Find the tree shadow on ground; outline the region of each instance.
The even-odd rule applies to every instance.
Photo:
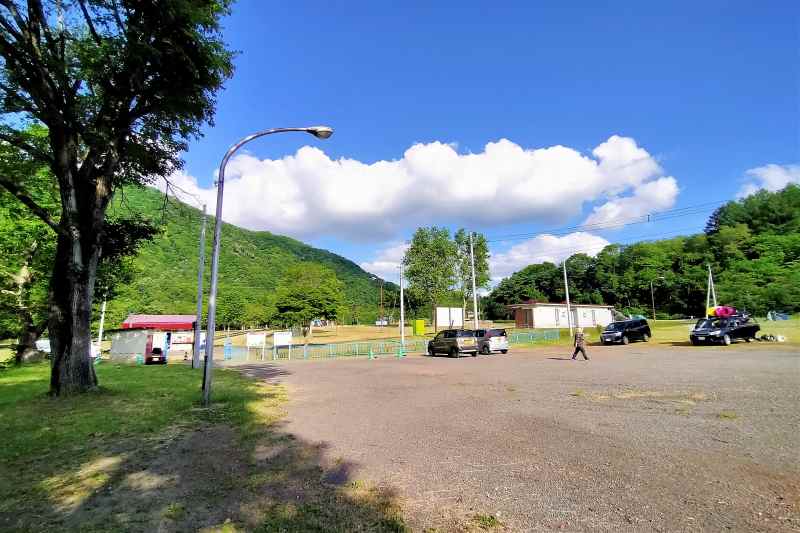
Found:
[[[249,378],[261,380],[272,384],[276,384],[282,381],[280,378],[292,374],[285,366],[267,363],[242,363],[244,364],[226,365],[226,367],[240,372]]]
[[[18,482],[17,501],[25,504],[12,506],[0,502],[0,529],[11,531],[177,531],[288,531],[293,532],[406,531],[395,492],[386,488],[369,487],[351,477],[356,464],[340,459],[333,461],[325,455],[325,445],[302,441],[286,431],[279,415],[285,396],[281,386],[238,380],[239,389],[215,393],[213,407],[206,409],[188,406],[192,416],[181,418],[182,422],[124,438],[91,438],[74,457],[69,449],[53,450],[52,460],[35,460],[7,469],[0,464],[0,488],[5,495],[15,488],[2,484]],[[283,374],[265,369],[275,377]],[[246,410],[235,408],[236,404],[247,406]],[[94,400],[103,401],[101,393]]]

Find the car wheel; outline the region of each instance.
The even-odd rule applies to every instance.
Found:
[[[622,344],[624,345],[628,345],[630,341],[628,337],[627,336],[623,336],[621,340]]]
[[[429,356],[434,357],[435,357],[436,354],[434,348],[431,346],[429,346],[428,350]]]
[[[726,346],[731,344],[731,339],[729,335],[727,334],[725,334],[722,340],[724,345],[726,345]]]
[[[476,351],[472,352],[472,357],[477,357],[478,353],[477,349]]]
[[[501,352],[501,354],[507,354],[508,350],[506,349],[502,350],[500,350]]]
[[[648,342],[650,340],[650,336],[649,335],[645,333],[643,336],[642,340],[645,342]]]
[[[481,353],[485,355],[489,355],[490,354],[490,350],[488,346],[489,345],[484,345],[481,349]]]
[[[746,337],[745,340],[749,343],[754,341],[755,339],[752,337]]]
[[[450,349],[449,356],[453,358],[458,358],[459,354],[459,353],[457,348],[454,347]]]

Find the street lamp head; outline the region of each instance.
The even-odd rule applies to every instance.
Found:
[[[306,131],[311,134],[320,139],[328,139],[333,133],[333,128],[326,126],[316,126],[314,127],[309,127]]]

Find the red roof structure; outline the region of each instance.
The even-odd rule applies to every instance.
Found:
[[[122,329],[147,329],[170,330],[192,330],[196,319],[195,315],[141,315],[131,314],[122,323]]]

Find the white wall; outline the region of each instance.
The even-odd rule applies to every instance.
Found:
[[[459,307],[437,307],[436,310],[437,328],[459,328],[463,327],[463,310]]]
[[[566,328],[570,326],[567,317],[567,309],[566,305],[559,305],[557,306],[538,306],[533,308],[533,314],[534,324],[536,328]],[[608,324],[613,321],[611,310],[603,307],[572,307],[572,327],[593,327],[599,325],[604,327]]]

